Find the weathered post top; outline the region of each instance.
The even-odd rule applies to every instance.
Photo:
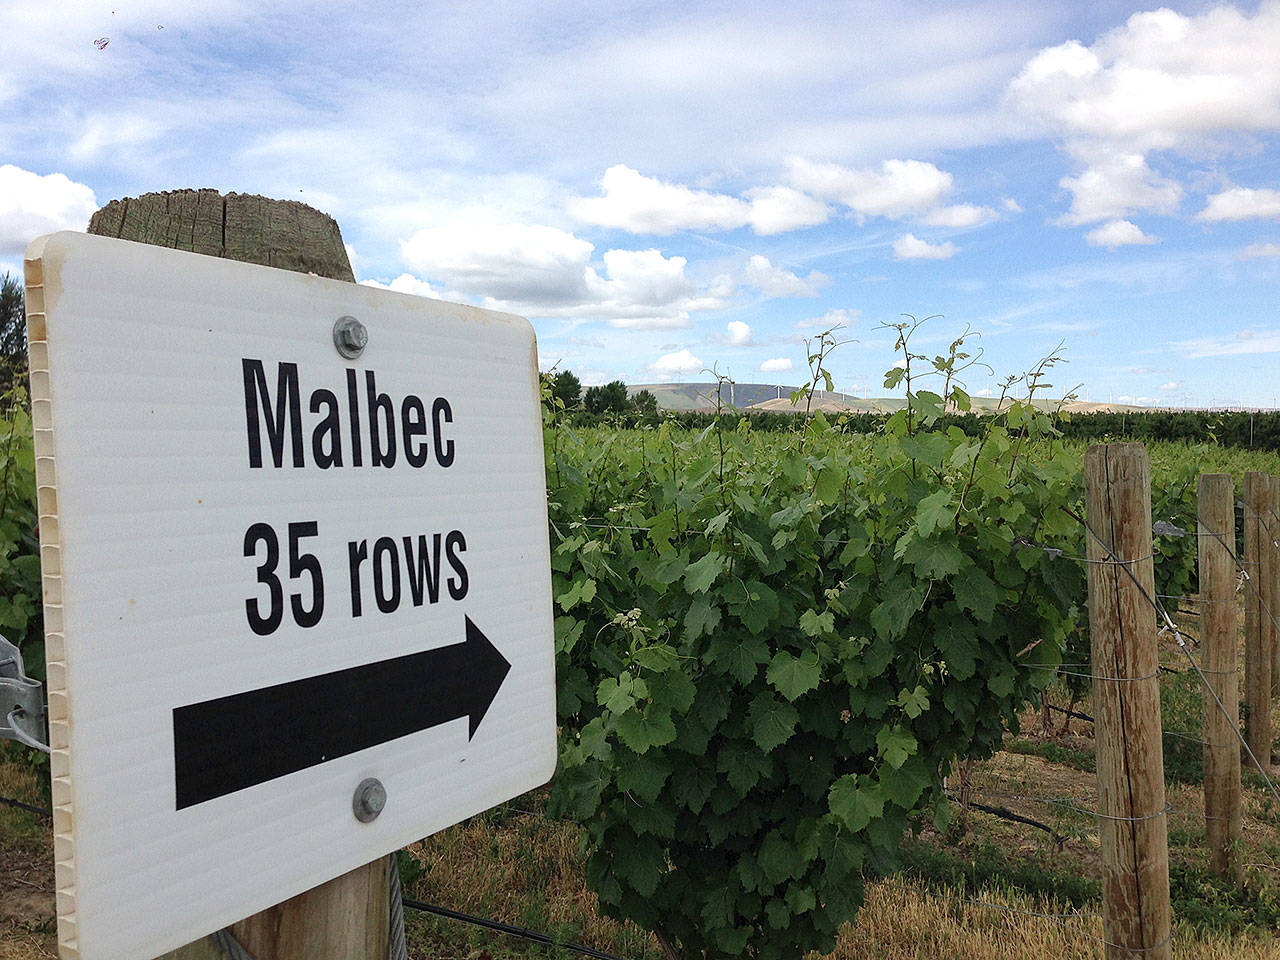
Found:
[[[112,201],[92,215],[88,229],[89,234],[113,237],[351,282],[355,280],[337,222],[331,216],[301,202],[231,192],[225,195],[208,188],[145,193],[138,197]]]

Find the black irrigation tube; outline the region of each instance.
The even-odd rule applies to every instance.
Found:
[[[545,934],[525,928],[474,916],[457,911],[404,898],[404,906],[416,910],[467,923],[501,933],[508,934],[546,945],[558,947],[600,960],[623,960],[614,955],[578,944],[560,942]]]
[[[1049,709],[1063,714],[1071,718],[1079,719],[1090,722],[1094,722],[1093,718],[1086,714],[1057,706],[1051,703],[1046,704]]]
[[[12,807],[24,810],[41,816],[48,819],[52,819],[52,811],[28,804],[18,800],[6,797],[0,796],[0,803]]]
[[[958,797],[948,795],[953,802],[957,802],[1008,821],[1020,823],[1034,827],[1050,834],[1056,845],[1060,846],[1068,839],[1060,835],[1048,825],[1044,823],[1017,813],[1003,806],[997,807],[984,804],[972,800],[960,801]]]

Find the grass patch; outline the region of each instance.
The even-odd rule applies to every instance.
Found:
[[[1170,889],[1172,914],[1180,924],[1193,926],[1199,932],[1234,934],[1265,932],[1273,933],[1280,929],[1280,887],[1273,883],[1247,883],[1242,886],[1219,879],[1202,867],[1171,864]]]
[[[1091,752],[1048,741],[1036,741],[1020,738],[1011,738],[1004,743],[1003,750],[1012,753],[1033,756],[1055,763],[1059,763],[1084,772],[1092,773],[1096,772],[1096,756]]]
[[[902,849],[903,873],[934,891],[959,893],[971,897],[992,888],[1010,890],[1026,895],[1067,904],[1078,908],[1100,901],[1101,883],[1095,878],[1085,877],[1066,870],[1057,870],[1041,862],[1024,858],[1015,861],[1003,849],[988,841],[983,841],[965,852],[943,848],[925,840],[909,839]]]

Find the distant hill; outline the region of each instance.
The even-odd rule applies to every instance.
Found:
[[[723,406],[749,412],[795,412],[788,396],[797,386],[756,383],[727,383],[719,386],[720,401]],[[659,408],[676,411],[708,411],[716,408],[717,383],[713,382],[637,384],[628,386],[629,396],[646,389],[656,397]],[[862,398],[842,392],[815,391],[813,408],[829,412],[849,411],[853,412],[890,413],[902,408],[905,402],[902,398]],[[1071,412],[1137,411],[1149,408],[1116,404],[1077,401],[1064,406]],[[993,412],[996,408],[996,399],[972,397],[975,412]],[[1058,401],[1042,400],[1035,405],[1044,408],[1057,408]]]

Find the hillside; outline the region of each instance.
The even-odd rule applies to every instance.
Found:
[[[793,412],[789,396],[796,386],[756,383],[735,383],[720,385],[720,400],[723,406],[751,412]],[[713,410],[716,405],[717,384],[713,382],[637,384],[627,386],[629,396],[645,389],[656,396],[659,408],[672,411]],[[900,398],[861,398],[849,393],[815,391],[813,407],[828,412],[848,411],[868,413],[888,413],[902,408],[904,400]],[[1150,408],[1118,404],[1077,401],[1065,405],[1064,409],[1079,413],[1136,411]],[[997,402],[991,398],[972,397],[975,412],[993,412]],[[1055,400],[1037,401],[1037,405],[1047,408],[1059,406]]]

